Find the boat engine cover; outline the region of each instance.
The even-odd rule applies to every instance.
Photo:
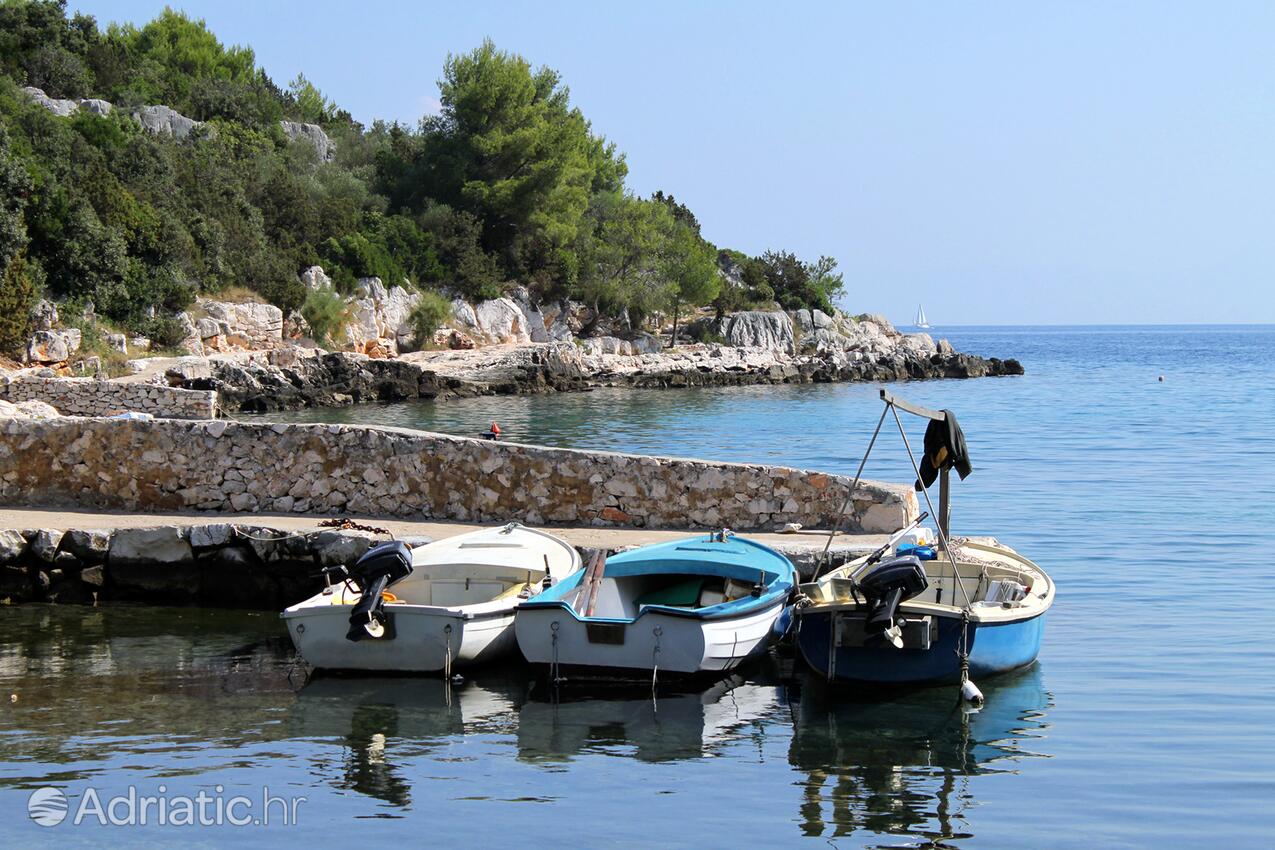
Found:
[[[357,581],[360,587],[366,588],[382,575],[387,578],[387,586],[407,576],[411,572],[412,566],[411,550],[405,543],[398,541],[390,541],[373,546],[362,555],[350,570],[350,576]]]
[[[920,560],[915,555],[906,555],[882,562],[858,580],[858,590],[863,593],[868,603],[868,613],[865,625],[865,633],[872,635],[883,634],[897,646],[902,645],[895,621],[895,615],[899,604],[920,594],[928,588],[928,580]]]
[[[920,559],[914,555],[905,555],[881,562],[858,580],[858,589],[870,599],[883,598],[896,588],[904,591],[900,601],[911,599],[928,589],[928,580]]]
[[[411,573],[411,549],[403,542],[393,541],[373,546],[361,557],[350,570],[351,577],[357,581],[362,592],[349,617],[350,628],[346,636],[348,640],[355,642],[369,638],[378,639],[392,639],[394,635],[392,620],[384,609],[383,591],[390,585]]]

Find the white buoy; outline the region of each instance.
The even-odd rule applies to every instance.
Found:
[[[961,686],[961,694],[962,698],[977,707],[981,707],[984,701],[984,698],[982,693],[972,680],[966,679]]]

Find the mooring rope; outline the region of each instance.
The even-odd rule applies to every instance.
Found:
[[[453,627],[449,624],[444,627],[446,649],[444,671],[446,678],[450,681],[451,673],[452,659],[450,641]]]
[[[653,635],[655,639],[653,651],[652,690],[652,698],[655,700],[657,693],[659,661],[659,656],[661,652],[660,640],[662,635],[662,627],[657,625],[653,629]]]
[[[559,622],[554,620],[551,624],[551,647],[550,679],[556,688],[558,684],[562,680],[559,676],[559,649],[558,645],[559,639]]]

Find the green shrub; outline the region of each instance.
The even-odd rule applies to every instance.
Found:
[[[186,338],[186,331],[182,322],[172,315],[160,314],[140,324],[143,334],[151,339],[153,348],[162,349],[176,349]]]
[[[418,347],[429,343],[433,335],[451,316],[451,302],[435,291],[423,291],[408,320],[415,330]]]
[[[26,342],[31,328],[31,314],[37,299],[35,289],[28,273],[25,257],[19,253],[8,265],[0,279],[0,353],[16,355]]]
[[[346,302],[330,288],[322,288],[309,292],[300,311],[311,328],[314,340],[322,345],[331,345],[339,336],[349,319]]]

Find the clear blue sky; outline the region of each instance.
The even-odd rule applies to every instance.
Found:
[[[920,301],[935,325],[981,323],[1275,322],[1275,2],[1138,2],[974,3],[581,2],[577,3],[179,0],[170,4],[206,21],[224,42],[250,45],[269,74],[282,85],[300,71],[360,120],[395,119],[413,124],[437,103],[436,81],[447,53],[469,50],[490,35],[498,46],[559,70],[592,126],[626,151],[634,191],[669,190],[696,212],[712,242],[753,253],[780,247],[812,259],[825,252],[841,261],[850,293],[845,306],[909,321]],[[159,0],[72,0],[72,7],[106,20],[146,22],[166,5]]]

